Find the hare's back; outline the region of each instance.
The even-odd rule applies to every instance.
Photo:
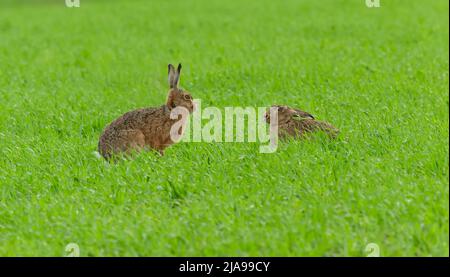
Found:
[[[156,108],[146,108],[134,110],[126,113],[121,116],[114,121],[109,125],[107,129],[125,130],[140,129],[145,128],[151,121],[157,119],[163,114],[163,110],[160,106]]]

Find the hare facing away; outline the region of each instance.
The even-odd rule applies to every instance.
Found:
[[[326,133],[330,138],[336,138],[339,133],[339,130],[330,124],[326,122],[316,120],[313,115],[310,114],[301,110],[281,105],[273,105],[278,111],[278,136],[283,139],[288,137],[299,138],[305,138],[307,134],[312,133],[318,131],[322,131]],[[270,114],[269,109],[265,115],[266,122],[270,124]]]
[[[100,137],[98,145],[98,151],[107,161],[112,155],[121,153],[129,154],[135,151],[139,152],[143,149],[148,148],[158,151],[162,156],[164,153],[164,149],[174,143],[171,138],[170,133],[171,128],[179,119],[171,119],[170,114],[172,109],[176,107],[185,107],[191,114],[194,109],[193,98],[189,93],[178,88],[181,69],[180,63],[176,71],[172,64],[168,64],[168,77],[170,89],[168,93],[167,100],[165,104],[159,107],[145,108],[128,112],[124,114],[107,126]]]

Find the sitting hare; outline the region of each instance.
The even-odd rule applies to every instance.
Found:
[[[329,135],[328,136],[332,138],[336,138],[339,132],[339,130],[330,124],[326,122],[316,120],[312,115],[306,112],[293,108],[287,106],[279,105],[275,105],[271,106],[278,109],[278,136],[281,138],[291,137],[296,138],[304,138],[306,134],[311,133],[317,131],[322,131]],[[270,124],[270,114],[269,109],[265,115],[266,122]]]
[[[105,159],[109,159],[112,155],[120,153],[129,154],[134,151],[139,151],[145,148],[150,148],[158,151],[162,156],[164,153],[164,149],[174,143],[171,138],[170,133],[171,128],[179,119],[171,119],[170,114],[172,109],[176,107],[185,107],[189,113],[193,113],[194,107],[193,98],[189,93],[178,88],[178,84],[181,70],[181,64],[179,64],[176,71],[173,65],[169,64],[169,68],[168,77],[170,89],[168,93],[166,104],[159,107],[147,108],[140,109],[128,112],[124,114],[107,126],[100,137],[98,145],[98,151]],[[179,132],[182,132],[181,127]]]

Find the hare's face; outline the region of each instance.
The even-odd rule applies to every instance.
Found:
[[[173,96],[173,100],[170,108],[180,107],[184,107],[185,108],[191,113],[195,110],[194,104],[192,96],[188,92],[178,89],[170,91],[172,96]]]
[[[166,104],[169,109],[172,109],[178,107],[183,107],[187,109],[191,114],[195,109],[195,108],[192,96],[188,92],[181,90],[183,89],[178,88],[178,84],[181,71],[181,64],[179,64],[177,70],[171,63],[168,66],[169,71],[168,76],[169,85],[170,89]]]
[[[278,117],[278,124],[282,124],[286,123],[292,119],[292,118],[296,113],[296,111],[295,110],[288,107],[288,106],[275,105],[270,108],[275,108],[277,109]],[[265,119],[267,123],[270,123],[270,109],[267,109],[266,113],[265,114]]]
[[[315,120],[314,116],[307,112],[297,109],[282,105],[273,105],[272,108],[276,108],[277,109],[278,117],[278,124],[282,124],[287,123],[292,120]],[[266,122],[270,124],[270,109],[268,109],[265,115]]]

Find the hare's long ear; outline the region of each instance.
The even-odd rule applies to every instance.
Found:
[[[168,78],[169,86],[172,90],[172,88],[177,88],[178,80],[177,75],[178,77],[178,73],[175,70],[174,66],[171,64],[169,64],[168,67]]]
[[[175,87],[178,87],[179,80],[181,72],[182,66],[180,62],[177,68],[176,76],[175,81]]]

